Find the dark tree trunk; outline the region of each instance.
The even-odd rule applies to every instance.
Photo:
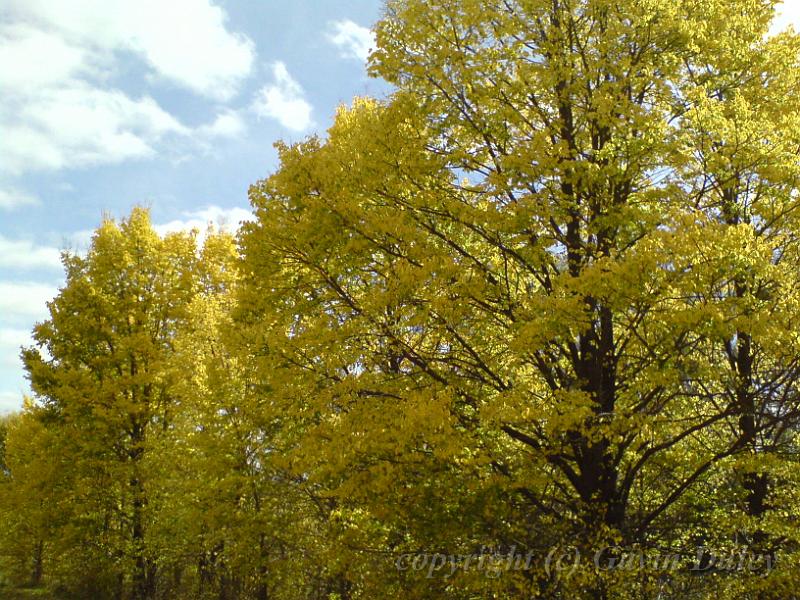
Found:
[[[33,555],[33,566],[31,576],[31,587],[37,587],[41,584],[43,575],[43,558],[44,544],[43,540],[38,540],[35,545]]]

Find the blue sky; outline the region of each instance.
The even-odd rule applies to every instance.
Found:
[[[205,226],[209,221],[234,225],[248,215],[247,187],[277,167],[273,143],[279,139],[291,141],[327,128],[338,105],[349,102],[354,95],[384,95],[388,86],[365,75],[364,61],[373,41],[369,29],[382,13],[381,0],[314,1],[108,0],[3,0],[0,10],[0,344],[0,411],[19,407],[27,386],[18,358],[20,345],[29,343],[32,325],[47,316],[46,302],[62,283],[59,250],[85,247],[90,233],[105,213],[123,217],[135,204],[149,205],[160,230]]]
[[[274,140],[295,141],[328,127],[338,105],[349,102],[356,95],[382,96],[389,91],[385,83],[367,78],[363,64],[374,41],[369,29],[381,15],[382,0],[167,0],[2,0],[0,19],[0,412],[18,408],[28,388],[18,358],[20,346],[29,344],[32,325],[47,316],[46,303],[61,285],[60,249],[82,249],[104,213],[123,217],[136,203],[150,206],[159,231],[205,227],[208,222],[233,226],[248,216],[247,187],[277,168]],[[788,0],[776,29],[793,21],[800,31],[800,0]]]

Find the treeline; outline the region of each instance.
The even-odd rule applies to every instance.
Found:
[[[21,413],[3,420],[0,492],[0,571],[6,585],[44,587],[62,599],[359,599],[400,598],[783,599],[791,597],[800,579],[798,544],[800,372],[800,41],[793,33],[767,37],[773,2],[766,0],[529,0],[394,0],[379,27],[370,69],[398,90],[385,102],[361,99],[340,110],[327,136],[279,147],[281,168],[249,192],[256,221],[243,224],[236,237],[211,231],[199,245],[195,234],[156,235],[145,209],[99,227],[85,256],[64,255],[66,282],[22,356],[35,394]]]

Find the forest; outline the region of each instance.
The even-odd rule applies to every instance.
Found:
[[[800,39],[793,31],[767,36],[776,3],[771,0],[388,0],[369,71],[394,87],[387,99],[357,98],[339,110],[328,132],[278,146],[281,166],[249,189],[254,219],[237,230],[157,235],[145,207],[100,223],[86,253],[63,252],[64,284],[21,356],[33,391],[21,411],[0,421],[0,597],[70,600],[636,599],[789,600],[800,586]]]

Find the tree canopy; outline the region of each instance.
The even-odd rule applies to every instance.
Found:
[[[271,599],[464,598],[788,598],[798,582],[798,430],[800,414],[800,37],[791,32],[768,36],[775,0],[389,0],[369,70],[396,87],[387,99],[358,98],[339,110],[327,135],[278,146],[281,167],[249,190],[256,220],[243,224],[236,238],[211,231],[201,245],[194,234],[156,235],[145,209],[100,225],[87,256],[64,255],[66,282],[23,357],[35,393],[23,412],[1,426],[0,572],[18,583],[47,584],[66,597]]]

